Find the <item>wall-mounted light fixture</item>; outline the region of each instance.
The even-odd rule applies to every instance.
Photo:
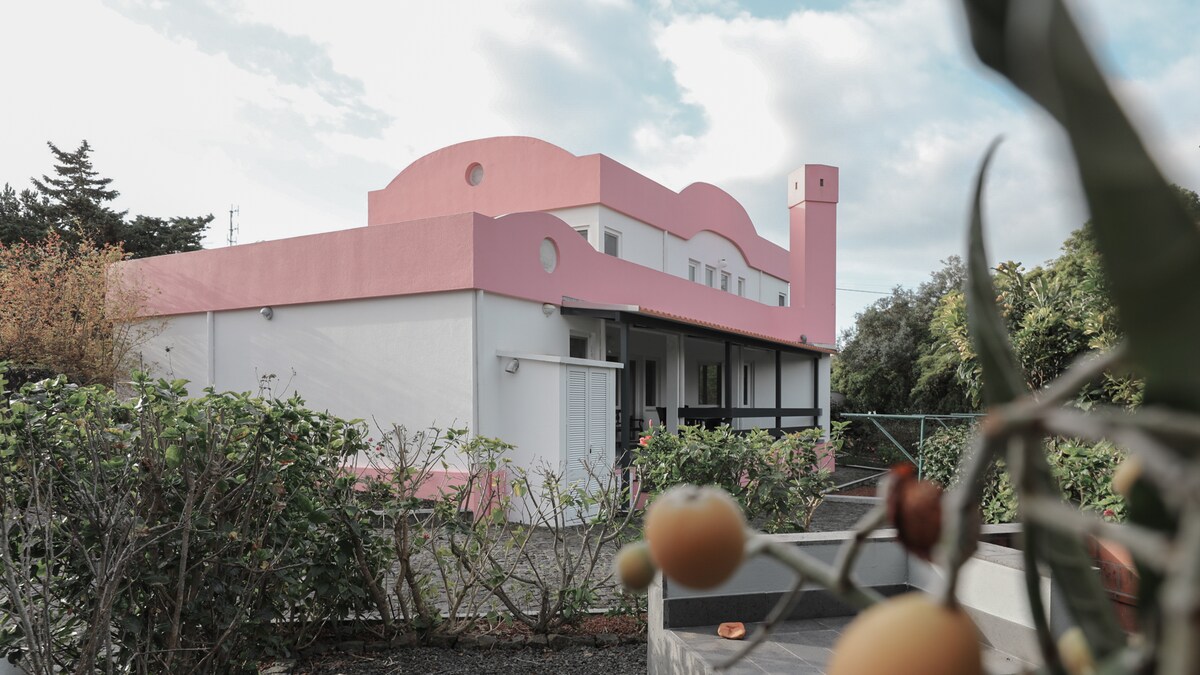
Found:
[[[726,258],[720,258],[720,259],[717,266],[721,269],[725,269],[728,265]]]
[[[513,357],[504,368],[505,372],[511,374],[515,374],[519,370],[520,366],[520,360]]]
[[[270,307],[264,307],[260,309],[260,315],[264,318],[269,321],[273,318],[273,309]]]
[[[555,305],[548,303],[544,303],[542,306],[542,311],[545,316],[549,317],[554,313],[556,309]]]

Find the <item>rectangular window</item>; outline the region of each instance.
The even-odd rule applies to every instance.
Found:
[[[587,241],[589,233],[589,228],[584,227],[582,228],[577,228],[576,231]]]
[[[571,358],[588,359],[588,338],[584,336],[579,336],[571,335],[569,341],[569,355]]]
[[[699,394],[698,401],[699,405],[721,405],[722,376],[722,366],[718,364],[701,364],[699,376]]]
[[[787,305],[787,297],[785,293],[779,293],[778,298],[778,306],[783,307]]]
[[[688,267],[688,275],[689,281],[695,282],[699,281],[700,262],[693,260],[689,260]]]
[[[728,292],[730,288],[731,275],[726,272],[722,272],[720,278],[720,287],[722,291]]]
[[[738,277],[737,282],[737,295],[743,297],[745,296],[746,279],[742,277]]]
[[[716,269],[711,266],[705,266],[705,285],[711,287],[715,287],[715,279]]]
[[[752,365],[747,364],[743,366],[742,399],[742,406],[747,407],[752,406],[753,378],[753,370]]]
[[[657,406],[657,394],[658,390],[657,373],[657,362],[648,360],[644,364],[644,407],[648,408]]]
[[[603,248],[603,253],[616,257],[620,257],[620,233],[606,229],[604,233]]]

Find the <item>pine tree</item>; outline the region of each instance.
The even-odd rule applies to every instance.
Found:
[[[45,200],[35,212],[51,224],[68,242],[77,243],[86,240],[97,246],[118,244],[126,212],[116,212],[107,205],[120,195],[117,190],[109,188],[113,179],[100,177],[93,167],[90,156],[91,146],[85,139],[74,152],[65,152],[52,143],[47,143],[55,158],[54,177],[43,175],[41,179],[33,178],[32,183]]]
[[[101,177],[92,165],[90,145],[85,139],[74,152],[65,152],[52,143],[47,143],[55,159],[54,174],[31,179],[36,191],[26,190],[18,195],[8,184],[0,194],[0,246],[22,241],[37,242],[53,231],[66,242],[76,246],[85,243],[98,247],[120,245],[129,256],[139,258],[201,249],[201,237],[214,216],[160,218],[139,215],[128,221],[126,211],[116,211],[109,205],[121,194],[111,187],[112,179]]]
[[[6,246],[23,241],[34,242],[42,240],[52,229],[45,219],[36,214],[37,210],[42,207],[37,194],[27,189],[18,194],[7,182],[0,192],[0,245]]]

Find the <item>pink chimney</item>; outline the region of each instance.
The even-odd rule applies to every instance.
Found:
[[[835,294],[836,272],[836,233],[839,169],[832,166],[812,164],[792,172],[788,179],[788,201],[790,221],[790,237],[791,307],[802,315],[808,343],[832,347],[836,341],[836,305]]]

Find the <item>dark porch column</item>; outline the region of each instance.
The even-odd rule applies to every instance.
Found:
[[[775,357],[775,407],[777,410],[782,408],[782,379],[781,356],[781,350],[777,349],[774,351]],[[782,427],[782,416],[776,416],[775,421],[776,431]]]
[[[618,359],[624,366],[620,380],[620,431],[617,435],[618,463],[623,468],[628,468],[631,462],[629,450],[629,440],[632,434],[633,404],[633,384],[631,380],[632,368],[629,355],[629,325],[621,321],[618,325],[619,334],[618,343]]]
[[[812,407],[815,409],[820,407],[819,395],[820,393],[819,379],[820,367],[820,356],[816,356],[813,360],[813,400]],[[820,416],[814,416],[813,421],[813,426],[820,426]]]
[[[734,377],[731,369],[732,363],[732,346],[730,341],[724,341],[724,407],[731,409],[734,407]],[[733,418],[730,418],[725,421],[732,426]]]

